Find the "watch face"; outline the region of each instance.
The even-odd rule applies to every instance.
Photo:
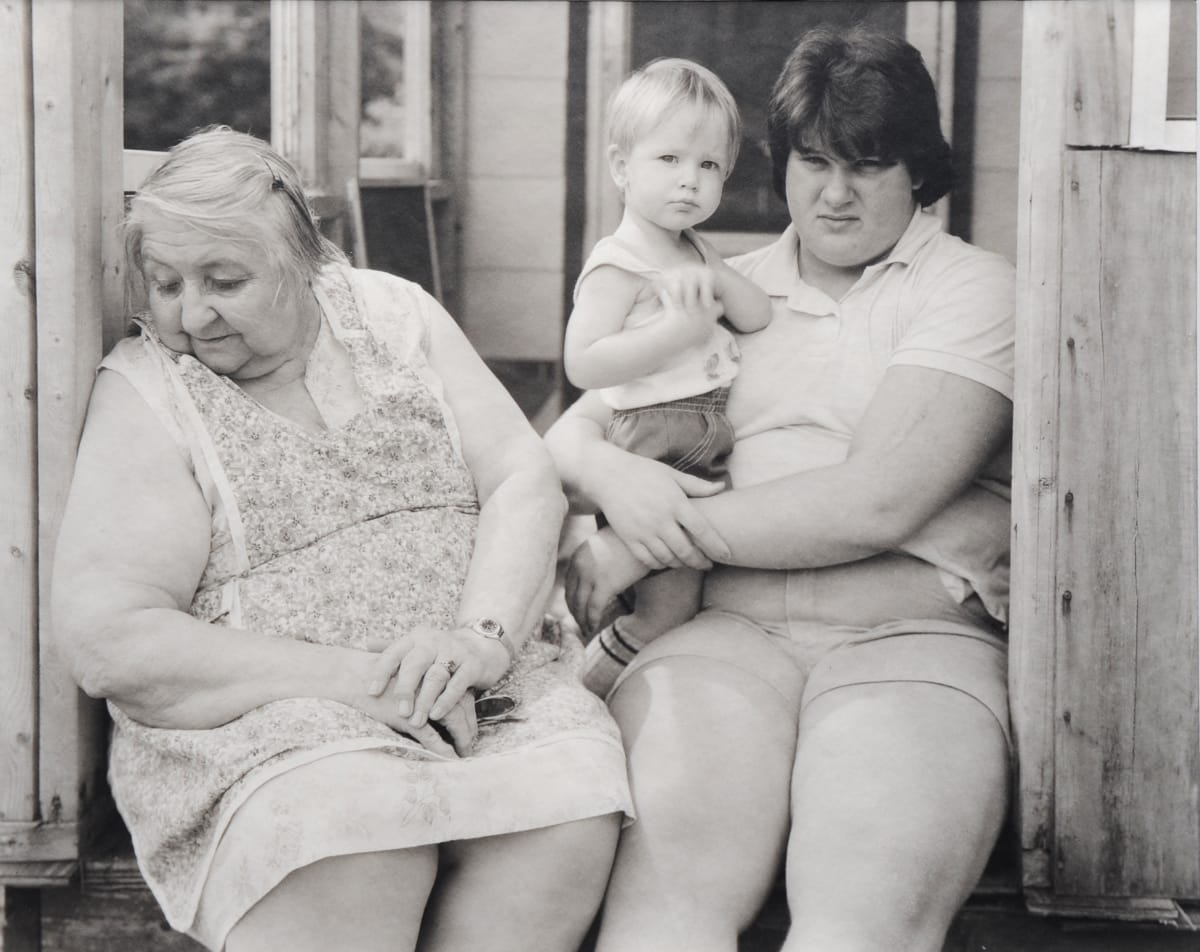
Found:
[[[473,627],[480,634],[492,638],[501,638],[503,631],[503,627],[498,621],[488,618],[482,618],[477,621]]]

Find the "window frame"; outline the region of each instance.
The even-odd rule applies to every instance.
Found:
[[[426,185],[433,179],[435,146],[432,113],[432,0],[410,0],[403,6],[405,47],[404,74],[406,104],[404,138],[407,155],[400,158],[358,157],[356,173],[361,187]],[[303,50],[299,32],[305,29],[300,0],[271,0],[272,145],[281,149],[281,117],[277,115],[281,108],[300,101],[306,79],[304,64],[280,64],[280,50]],[[123,186],[126,192],[135,190],[166,156],[166,151],[123,149]],[[353,137],[357,142],[359,116],[355,113]],[[362,66],[356,45],[353,60]],[[357,100],[357,80],[353,84]],[[318,188],[325,183],[313,182]]]
[[[1130,147],[1150,150],[1193,153],[1197,151],[1197,119],[1169,119],[1167,111],[1170,23],[1170,0],[1138,0],[1133,6],[1133,53],[1129,143]]]

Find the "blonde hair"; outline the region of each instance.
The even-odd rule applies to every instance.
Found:
[[[293,292],[308,284],[326,264],[347,261],[343,253],[321,234],[316,218],[305,197],[297,169],[262,139],[221,126],[208,127],[179,142],[132,196],[123,226],[127,287],[134,306],[144,301],[141,248],[147,211],[154,211],[182,221],[217,240],[257,245],[267,256],[282,282],[291,283]]]
[[[637,141],[661,121],[668,112],[691,106],[702,109],[706,117],[717,116],[726,123],[728,159],[725,174],[727,178],[734,166],[740,146],[741,122],[736,102],[727,87],[712,71],[692,61],[679,58],[660,58],[645,64],[630,75],[615,92],[609,103],[607,130],[609,143],[628,153]]]

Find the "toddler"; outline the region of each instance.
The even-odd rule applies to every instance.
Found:
[[[770,321],[770,304],[765,292],[731,269],[693,229],[715,213],[738,151],[741,131],[737,106],[725,85],[708,69],[684,59],[660,59],[634,72],[615,93],[608,111],[609,170],[624,199],[623,218],[613,235],[599,241],[586,261],[575,288],[574,307],[565,334],[564,359],[567,378],[580,389],[596,389],[614,412],[606,438],[625,450],[665,462],[684,473],[727,482],[726,463],[734,435],[724,413],[729,388],[737,372],[738,347],[724,321],[743,334],[759,330]],[[603,698],[636,652],[652,639],[692,617],[699,607],[702,572],[680,567],[649,576],[636,586],[634,611],[603,628],[588,644],[582,680]]]

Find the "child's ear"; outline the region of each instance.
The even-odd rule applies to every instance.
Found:
[[[607,148],[607,157],[611,177],[619,190],[623,191],[627,183],[627,160],[622,150],[615,143]]]

